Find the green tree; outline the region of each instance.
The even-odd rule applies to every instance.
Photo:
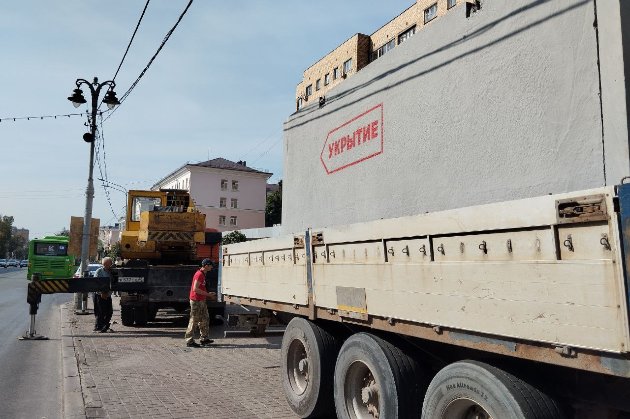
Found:
[[[7,250],[9,254],[18,259],[26,259],[28,255],[28,243],[24,237],[19,235],[13,235],[9,241]]]
[[[222,240],[222,244],[229,244],[243,242],[247,240],[245,235],[241,232],[237,230],[223,236]]]
[[[0,258],[6,257],[7,253],[10,249],[12,237],[12,227],[14,219],[12,216],[0,216]]]
[[[282,202],[282,181],[279,181],[277,190],[267,195],[265,213],[265,226],[270,227],[276,224],[281,224]]]
[[[115,260],[119,257],[121,257],[121,243],[119,242],[115,242],[111,247],[107,256],[111,257],[114,261]]]

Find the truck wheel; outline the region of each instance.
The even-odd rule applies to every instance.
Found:
[[[411,418],[420,416],[421,401],[428,383],[425,372],[415,360],[400,348],[376,336],[366,333],[358,333],[347,339],[340,351],[336,364],[334,378],[336,416],[341,419],[358,418]]]
[[[559,419],[564,417],[558,404],[547,395],[516,377],[502,370],[480,362],[472,361],[464,361],[451,364],[441,370],[433,379],[427,391],[423,406],[422,419],[463,419],[472,417],[482,419],[495,418],[518,419]]]
[[[146,325],[148,321],[148,309],[146,305],[140,305],[134,307],[134,319],[136,326],[146,326]]]
[[[296,316],[287,326],[282,341],[282,368],[284,392],[288,403],[295,413],[303,418],[328,417],[334,413],[333,397],[333,378],[335,361],[339,348],[339,344],[335,338],[325,330],[312,322]]]
[[[121,321],[124,326],[133,326],[134,320],[134,311],[132,306],[125,305],[121,305],[120,310]]]

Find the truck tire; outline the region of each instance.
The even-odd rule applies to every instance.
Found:
[[[449,365],[441,370],[433,379],[427,391],[423,406],[422,419],[455,419],[473,417],[482,419],[491,418],[520,419],[559,419],[564,417],[559,405],[551,398],[539,390],[518,378],[502,370],[477,361],[461,361]]]
[[[283,337],[281,354],[282,358],[283,389],[288,403],[295,413],[303,418],[329,417],[334,413],[333,396],[333,378],[335,361],[339,348],[338,340],[325,330],[312,322],[296,316],[287,326]]]
[[[134,322],[134,311],[132,306],[125,305],[121,305],[120,309],[121,323],[125,326],[133,326]]]
[[[138,305],[134,307],[134,319],[136,326],[146,326],[148,319],[149,314],[148,311],[148,307],[145,305]]]
[[[428,384],[427,376],[416,360],[400,348],[376,336],[366,333],[359,333],[348,338],[341,348],[336,364],[334,379],[336,416],[341,419],[360,418],[411,418],[420,416],[421,401]]]

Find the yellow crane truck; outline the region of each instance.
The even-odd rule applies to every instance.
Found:
[[[182,313],[188,306],[191,279],[201,260],[206,257],[218,262],[218,248],[221,238],[221,234],[213,230],[205,228],[205,215],[197,210],[188,192],[184,190],[165,189],[157,191],[129,190],[128,197],[125,228],[121,235],[121,255],[124,260],[123,266],[119,267],[114,280],[116,289],[121,291],[121,317],[123,325],[130,326],[134,324],[140,326],[153,321],[160,308],[172,308]],[[224,302],[208,302],[211,314],[223,314]],[[217,290],[217,274],[214,270],[208,274],[208,289]]]

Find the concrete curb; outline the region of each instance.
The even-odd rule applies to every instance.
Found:
[[[66,304],[61,306],[61,340],[63,384],[63,417],[66,419],[82,419],[86,418],[85,408],[78,365],[77,356],[74,343],[73,331],[71,323],[71,316],[68,309],[68,305]]]

